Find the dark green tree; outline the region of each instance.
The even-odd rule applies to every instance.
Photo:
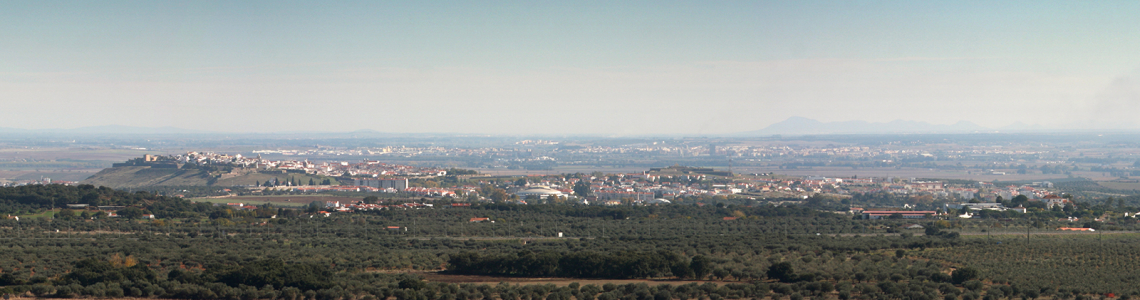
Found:
[[[795,281],[796,277],[793,266],[788,262],[782,262],[771,265],[767,272],[767,278],[778,280],[782,282],[790,282]]]
[[[144,211],[138,208],[134,207],[130,207],[119,210],[115,213],[123,218],[130,219],[139,219],[144,215]]]
[[[582,197],[588,197],[590,192],[590,184],[584,178],[575,183],[572,189],[577,196]]]
[[[711,260],[707,257],[698,255],[698,256],[693,257],[690,263],[690,268],[693,273],[695,279],[701,280],[710,273],[712,268],[711,264]]]
[[[957,284],[961,284],[967,281],[975,279],[978,277],[978,272],[976,269],[969,267],[965,267],[954,270],[951,276],[953,283]]]

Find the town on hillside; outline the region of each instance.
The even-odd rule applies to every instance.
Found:
[[[241,185],[216,184],[232,195],[253,194],[297,194],[337,192],[352,193],[382,193],[420,198],[424,200],[441,199],[460,201],[503,201],[519,204],[542,202],[565,202],[594,205],[659,205],[687,201],[691,203],[730,199],[777,204],[806,204],[822,198],[833,200],[823,209],[861,214],[873,218],[897,215],[899,211],[916,211],[903,217],[954,214],[965,219],[971,217],[973,211],[1027,212],[1033,210],[1064,209],[1074,203],[1048,180],[1018,184],[997,184],[993,182],[885,177],[858,177],[790,176],[767,173],[741,174],[710,168],[675,166],[649,169],[641,172],[614,173],[536,174],[521,176],[486,176],[469,170],[412,166],[381,162],[376,160],[311,162],[307,160],[280,160],[207,152],[188,152],[180,155],[146,155],[114,166],[119,167],[180,168],[192,167],[220,170],[220,179],[245,169],[280,174],[270,180]],[[339,211],[382,208],[361,203],[336,203],[328,206]],[[336,182],[326,179],[320,181],[295,179],[300,174],[335,178]]]

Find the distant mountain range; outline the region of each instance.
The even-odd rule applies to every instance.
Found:
[[[996,128],[985,127],[966,121],[960,121],[954,124],[946,125],[933,124],[920,121],[896,120],[887,122],[848,121],[826,122],[796,116],[758,130],[717,135],[727,137],[750,137],[780,135],[872,134],[952,134],[1000,132],[1005,133],[1022,133],[1116,131],[1140,132],[1140,127],[1109,124],[1114,126],[1096,123],[1077,123],[1047,127],[1016,122],[1010,125]],[[163,127],[146,127],[114,125],[84,127],[69,129],[28,129],[0,127],[0,136],[20,137],[37,136],[75,137],[80,136],[106,137],[115,136],[141,137],[158,136],[181,136],[190,135],[202,137],[208,136],[213,137],[301,138],[351,139],[358,138],[415,138],[493,136],[451,133],[406,133],[382,132],[368,129],[336,132],[304,131],[288,132],[221,132],[187,129],[167,126]]]
[[[761,130],[742,132],[734,135],[741,136],[793,135],[842,134],[893,134],[916,133],[968,133],[1002,131],[1036,131],[1045,130],[1040,126],[1033,126],[1018,122],[1001,128],[988,128],[966,121],[962,121],[949,125],[940,125],[917,121],[898,120],[882,123],[859,121],[821,122],[816,120],[802,117],[792,117],[786,120],[771,125]]]

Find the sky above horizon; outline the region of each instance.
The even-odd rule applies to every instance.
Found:
[[[1051,128],[1140,129],[1135,113],[1140,107],[1140,1],[733,1],[729,2],[619,1],[514,2],[354,1],[4,1],[0,7],[0,96],[5,100],[0,127],[36,129],[115,125],[180,128],[224,132],[344,131],[367,129],[385,132],[417,133],[646,135],[651,134],[719,134],[757,130],[794,116],[826,121],[871,121],[914,120],[946,125],[964,120],[995,129],[1017,122]]]

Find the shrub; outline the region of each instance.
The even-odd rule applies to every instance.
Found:
[[[984,286],[982,282],[975,280],[971,280],[964,283],[963,282],[963,287],[964,287],[972,291],[978,291]]]
[[[978,278],[978,270],[968,267],[964,267],[955,270],[951,275],[952,279],[955,284],[961,284],[967,281]]]

